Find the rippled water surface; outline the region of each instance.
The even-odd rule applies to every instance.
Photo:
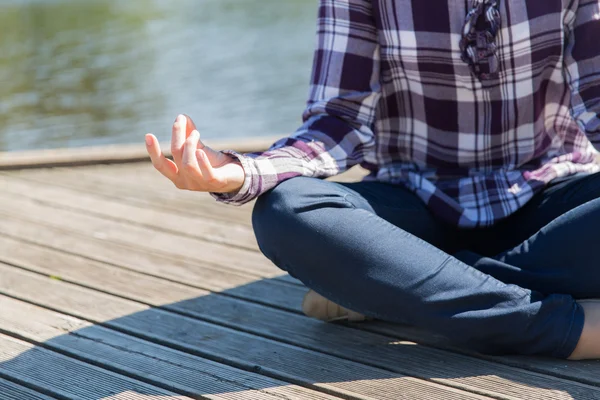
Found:
[[[146,132],[154,132],[162,139],[168,139],[171,122],[178,113],[189,113],[194,119],[205,138],[230,138],[289,133],[297,128],[306,98],[315,33],[316,0],[44,0],[34,1],[0,0],[0,151],[138,142]]]

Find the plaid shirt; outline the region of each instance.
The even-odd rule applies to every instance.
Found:
[[[455,226],[466,227],[489,226],[515,212],[551,181],[578,173],[595,173],[600,170],[594,145],[600,144],[600,6],[599,0],[502,0],[498,9],[502,25],[495,39],[498,74],[487,80],[480,80],[461,56],[460,44],[466,15],[478,4],[489,0],[320,0],[318,34],[308,105],[303,115],[304,124],[292,135],[277,142],[266,152],[243,155],[228,151],[241,160],[247,179],[236,195],[214,195],[221,201],[238,205],[248,202],[284,180],[297,176],[324,177],[335,175],[358,163],[372,172],[366,179],[403,185],[420,197],[434,214]]]

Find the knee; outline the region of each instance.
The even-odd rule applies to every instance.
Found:
[[[279,247],[281,240],[288,238],[294,231],[295,220],[298,218],[298,203],[304,192],[302,181],[308,178],[293,178],[280,184],[273,189],[261,195],[257,200],[253,209],[252,216],[252,224],[256,238],[260,248],[265,255],[270,258],[271,250],[275,247]]]
[[[302,186],[300,181],[307,178],[293,178],[279,184],[274,188],[258,197],[255,204],[252,215],[252,219],[253,225],[260,226],[276,218],[289,215],[294,213],[294,201],[302,194]]]
[[[284,181],[273,189],[260,196],[257,200],[252,213],[252,224],[257,241],[262,252],[270,259],[275,262],[278,254],[284,253],[289,249],[294,249],[315,229],[320,229],[314,224],[326,223],[322,216],[314,214],[325,207],[347,207],[348,203],[345,199],[345,193],[342,188],[333,183],[313,178],[299,177]]]

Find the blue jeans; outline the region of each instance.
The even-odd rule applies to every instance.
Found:
[[[373,182],[337,183],[310,178],[294,178],[284,182],[258,199],[253,212],[253,226],[261,250],[271,261],[323,296],[347,308],[381,320],[405,323],[429,329],[480,352],[495,354],[533,354],[565,358],[573,351],[581,334],[584,318],[582,308],[574,299],[600,297],[600,259],[596,258],[600,223],[600,173],[550,186],[513,215],[490,228],[463,230],[445,224],[434,216],[415,195],[400,186]]]

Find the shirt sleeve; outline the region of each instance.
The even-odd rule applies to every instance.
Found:
[[[241,162],[246,176],[242,188],[235,194],[211,194],[220,201],[239,205],[250,201],[285,180],[296,176],[325,177],[336,175],[365,160],[373,162],[375,143],[372,127],[377,103],[380,96],[379,69],[379,49],[377,31],[372,12],[372,0],[320,0],[317,31],[317,45],[314,56],[309,97],[303,116],[303,124],[294,134],[277,142],[266,152],[241,154],[231,151],[225,151]]]
[[[571,90],[571,112],[573,117],[595,147],[600,149],[600,119],[599,115],[600,109],[600,12],[598,0],[582,0],[574,2],[577,7],[566,14],[567,32],[565,58],[565,75]]]

